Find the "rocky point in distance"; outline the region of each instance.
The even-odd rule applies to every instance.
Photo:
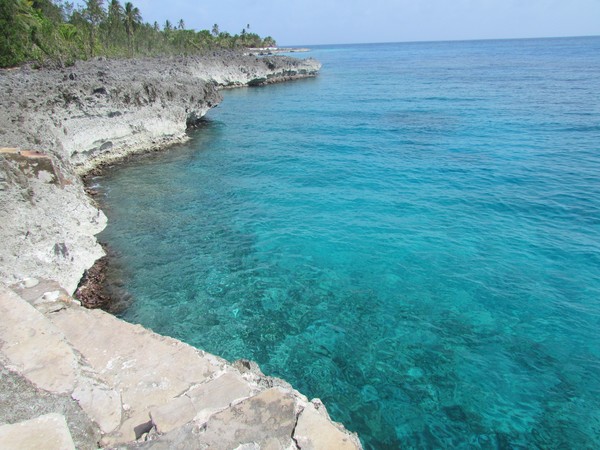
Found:
[[[81,176],[102,165],[112,163],[133,153],[160,149],[187,139],[186,130],[196,125],[206,112],[221,101],[220,89],[259,85],[316,76],[321,66],[317,61],[276,56],[259,57],[237,53],[217,52],[204,57],[121,60],[96,59],[65,68],[36,70],[29,67],[0,71],[0,315],[0,375],[2,379],[0,417],[0,445],[25,448],[37,445],[43,432],[46,448],[95,448],[99,446],[129,448],[360,448],[359,438],[331,420],[319,399],[310,401],[284,381],[263,375],[254,363],[242,360],[232,364],[181,342],[126,323],[102,311],[86,309],[72,296],[85,272],[104,254],[94,236],[106,226],[106,217],[85,192]]]

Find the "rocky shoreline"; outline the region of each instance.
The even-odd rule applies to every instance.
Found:
[[[102,311],[85,309],[72,297],[83,275],[100,283],[102,271],[89,270],[105,253],[94,237],[106,226],[106,217],[86,193],[81,176],[100,166],[120,160],[130,154],[160,149],[187,139],[186,130],[197,125],[206,112],[221,101],[219,89],[246,86],[258,86],[318,75],[319,62],[278,56],[260,58],[234,53],[215,53],[201,57],[130,60],[94,60],[59,69],[35,70],[27,67],[0,71],[0,313],[4,316],[0,328],[0,398],[7,400],[0,409],[0,445],[33,445],[43,432],[47,448],[74,448],[95,448],[99,445],[109,448],[361,448],[358,438],[330,420],[323,405],[317,400],[309,401],[284,381],[264,376],[255,364],[246,361],[232,364],[180,342],[124,322]],[[79,292],[82,298],[95,293]]]
[[[0,147],[10,147],[0,153],[3,162],[0,177],[0,197],[4,202],[0,224],[3,242],[0,264],[0,281],[11,284],[26,276],[55,279],[70,293],[74,292],[85,270],[104,254],[94,236],[105,227],[106,218],[85,193],[81,176],[100,166],[120,160],[131,154],[161,149],[188,140],[186,131],[222,100],[219,89],[246,86],[256,86],[317,75],[320,66],[319,62],[278,56],[262,58],[228,53],[215,53],[204,57],[127,60],[96,60],[78,63],[72,67],[50,70],[21,69],[0,71]],[[42,172],[46,178],[24,179],[22,174],[35,172],[34,166],[43,160],[48,167]],[[36,160],[14,152],[10,148],[42,152]]]

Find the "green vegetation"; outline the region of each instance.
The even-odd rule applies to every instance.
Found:
[[[75,8],[74,4],[64,0],[0,0],[0,67],[11,67],[28,61],[49,62],[68,65],[79,59],[85,59],[96,56],[117,57],[130,57],[168,55],[189,55],[220,48],[271,47],[277,45],[272,37],[261,38],[258,34],[249,32],[249,24],[238,34],[233,35],[220,30],[218,24],[214,24],[211,29],[197,31],[186,28],[182,18],[175,26],[167,19],[162,28],[157,22],[153,24],[143,23],[140,9],[128,1],[123,5],[117,0],[109,0],[106,6],[103,0],[85,0],[82,6]]]

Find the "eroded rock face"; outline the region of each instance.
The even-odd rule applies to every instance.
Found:
[[[0,145],[55,153],[61,160],[71,162],[81,174],[102,160],[114,160],[136,151],[157,148],[185,139],[186,128],[194,124],[222,100],[218,88],[266,84],[316,75],[321,65],[313,60],[301,60],[279,56],[262,58],[234,53],[215,54],[200,57],[123,60],[96,60],[76,63],[73,67],[54,70],[30,70],[26,68],[10,71],[0,71],[0,135]]]
[[[96,60],[78,63],[69,69],[32,71],[24,69],[1,73],[0,85],[6,94],[0,97],[0,130],[3,144],[54,153],[59,159],[70,163],[81,172],[90,168],[97,158],[115,159],[133,151],[156,148],[185,137],[188,116],[193,115],[200,117],[220,102],[221,98],[214,84],[197,77],[183,64],[170,64],[166,61],[146,60]]]
[[[80,179],[71,171],[69,166],[49,153],[36,153],[11,149],[0,149],[0,193],[0,276],[0,280],[10,285],[28,276],[55,280],[70,293],[74,292],[84,271],[105,254],[94,237],[106,226],[106,217],[90,200],[85,193]]]

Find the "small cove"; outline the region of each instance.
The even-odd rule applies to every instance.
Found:
[[[121,165],[98,180],[110,226],[99,237],[115,248],[113,280],[132,296],[132,304],[121,316],[229,359],[248,358],[257,361],[265,373],[284,378],[308,396],[322,398],[333,418],[359,434],[367,448],[475,448],[567,446],[571,448],[597,448],[600,425],[600,304],[600,129],[599,38],[318,47],[311,54],[325,64],[318,78],[262,88],[230,91],[187,145]]]

